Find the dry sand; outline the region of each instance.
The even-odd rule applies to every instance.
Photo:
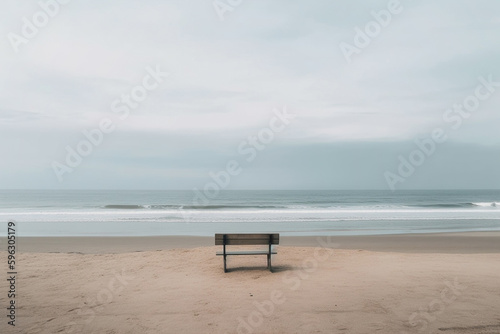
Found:
[[[8,283],[6,279],[0,280],[0,303],[3,308],[0,325],[0,333],[376,333],[500,333],[500,237],[498,232],[454,235],[389,236],[341,238],[283,238],[277,256],[273,257],[274,273],[265,270],[265,256],[228,257],[230,272],[223,273],[222,259],[214,254],[220,247],[172,248],[181,245],[193,246],[213,243],[213,238],[163,238],[168,244],[160,247],[161,238],[116,238],[105,247],[103,238],[24,238],[18,242],[25,250],[18,255],[16,290],[17,315],[15,328],[7,325],[6,311]],[[6,264],[6,251],[0,255],[2,263]],[[47,253],[51,251],[66,251],[62,253]],[[336,248],[323,248],[321,244]]]

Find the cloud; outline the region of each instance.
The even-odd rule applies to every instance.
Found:
[[[497,61],[500,52],[495,33],[500,27],[499,4],[491,1],[468,2],[464,1],[417,2],[401,0],[402,12],[392,17],[391,23],[348,63],[339,47],[340,42],[353,43],[357,27],[363,29],[373,18],[372,12],[386,9],[388,1],[338,2],[322,0],[309,3],[298,1],[243,1],[221,22],[210,1],[150,1],[146,4],[126,0],[74,2],[61,6],[60,12],[15,54],[7,38],[1,40],[0,69],[0,140],[15,138],[17,149],[5,148],[0,152],[6,161],[18,161],[17,168],[8,171],[10,187],[22,186],[30,173],[41,166],[50,172],[50,161],[64,157],[65,147],[81,140],[83,130],[95,128],[104,117],[112,119],[117,128],[71,178],[73,187],[100,183],[87,180],[94,171],[107,171],[112,166],[142,173],[153,170],[161,177],[176,169],[180,187],[188,187],[203,178],[196,167],[203,156],[206,161],[222,161],[245,138],[266,125],[273,109],[285,106],[297,116],[296,122],[282,134],[273,151],[280,157],[296,146],[298,156],[307,155],[300,147],[319,152],[326,145],[351,147],[373,143],[406,143],[443,125],[443,112],[472,93],[480,76],[500,79]],[[450,139],[452,143],[492,148],[500,145],[499,91],[479,108]],[[172,74],[125,120],[120,120],[111,107],[112,102],[142,82],[146,66],[158,66]],[[10,3],[0,15],[0,30],[20,34],[24,17],[30,18],[41,7],[36,3]],[[175,145],[187,150],[182,154],[176,151],[162,173],[155,157],[167,152],[147,138],[157,138],[173,150]],[[292,165],[289,178],[279,183],[268,181],[241,182],[241,186],[288,186],[298,174],[307,172]],[[376,186],[375,175],[366,169],[359,185]],[[321,172],[308,181],[311,186],[331,177]],[[59,187],[49,176],[38,183],[42,187]],[[391,160],[391,156],[376,153],[370,163]],[[108,159],[99,161],[100,152],[106,152]],[[268,180],[262,174],[254,180]],[[124,150],[119,141],[129,143]],[[311,161],[322,164],[318,156]],[[188,163],[175,163],[175,158]]]

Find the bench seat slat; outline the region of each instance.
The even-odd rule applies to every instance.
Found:
[[[226,251],[226,255],[266,255],[270,253],[267,251]],[[217,252],[216,255],[220,256],[225,254],[222,252]],[[271,254],[277,254],[277,252],[276,251],[272,251]]]
[[[239,239],[235,240],[230,239],[226,240],[226,245],[265,245],[269,244],[269,239]],[[215,245],[223,245],[223,241],[221,241],[220,244],[215,243],[217,244]],[[272,245],[276,244],[278,243],[272,242],[271,243]]]

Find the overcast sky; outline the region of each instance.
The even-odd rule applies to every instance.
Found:
[[[365,1],[220,0],[186,1],[74,0],[64,4],[48,6],[45,15],[38,1],[7,0],[0,14],[0,161],[0,188],[49,188],[202,189],[211,179],[209,173],[226,170],[228,161],[235,160],[242,170],[232,177],[227,189],[389,189],[388,174],[395,189],[422,188],[500,188],[500,2],[493,1]],[[72,167],[67,164],[68,147],[77,152],[78,144],[87,140],[83,132],[98,129],[104,119],[108,130],[90,146],[91,152]],[[409,175],[400,174],[401,157],[410,162],[411,153],[419,149],[414,140],[429,141],[435,129],[441,129],[446,140],[427,146],[430,153],[412,154],[417,164]],[[134,91],[139,98],[128,107],[120,99]],[[248,137],[261,133],[266,142],[252,147]],[[466,101],[472,111],[446,111]],[[293,114],[294,119],[274,120],[276,113]],[[266,130],[272,122],[280,131]],[[89,149],[88,142],[79,148]]]

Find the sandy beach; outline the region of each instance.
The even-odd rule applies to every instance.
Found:
[[[349,237],[282,237],[277,255],[273,257],[274,272],[266,270],[264,256],[228,257],[229,273],[222,272],[222,258],[214,256],[219,247],[213,246],[213,238],[193,237],[83,238],[19,238],[16,284],[16,327],[7,325],[8,318],[4,315],[0,324],[1,333],[376,333],[500,333],[500,232],[482,233]],[[7,278],[0,281],[0,302],[5,314],[9,285]],[[7,252],[1,251],[2,264],[7,262]]]

